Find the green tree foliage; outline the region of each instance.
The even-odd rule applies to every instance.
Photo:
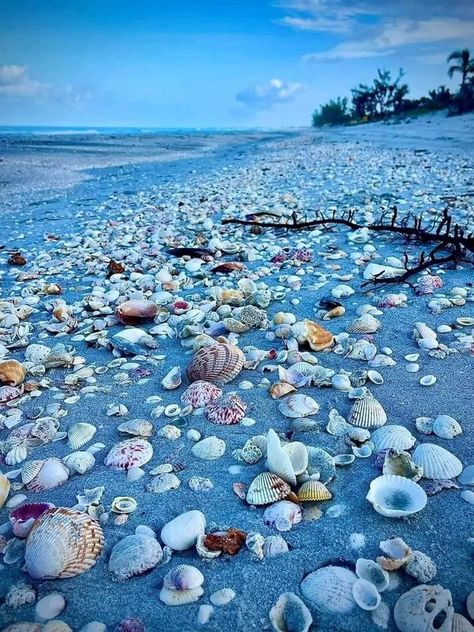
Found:
[[[348,109],[348,99],[339,97],[335,100],[331,100],[313,113],[312,122],[313,126],[317,127],[325,125],[337,125],[346,123],[351,119]]]
[[[397,77],[392,80],[391,71],[378,69],[378,74],[371,86],[365,84],[361,84],[356,88],[352,90],[352,98],[353,114],[355,118],[361,119],[372,120],[378,118],[383,118],[391,114],[398,113],[403,110],[403,102],[409,91],[408,85],[400,82],[405,74],[401,68]]]
[[[461,89],[465,86],[469,75],[474,73],[474,59],[471,58],[469,49],[465,48],[465,49],[452,52],[447,59],[447,63],[454,61],[459,62],[449,67],[448,74],[451,79],[455,73],[461,73]]]

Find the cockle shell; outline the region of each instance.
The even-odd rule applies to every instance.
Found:
[[[97,430],[95,426],[88,423],[80,422],[75,424],[69,429],[68,434],[68,444],[70,448],[74,450],[78,450],[93,438]]]
[[[112,574],[114,579],[120,581],[125,580],[137,575],[140,575],[152,569],[161,561],[163,554],[160,544],[156,539],[147,535],[139,534],[136,534],[127,536],[121,540],[113,547],[108,564],[108,570]]]
[[[326,566],[315,571],[306,576],[301,583],[301,591],[305,599],[311,603],[316,609],[324,613],[333,614],[347,614],[352,611],[356,604],[352,594],[352,586],[358,578],[353,572],[346,568],[338,566]]]
[[[269,472],[263,472],[255,477],[248,489],[246,496],[247,503],[251,505],[261,505],[270,504],[283,499],[290,494],[291,490],[290,486],[278,476]]]
[[[393,449],[399,451],[409,450],[416,443],[416,438],[412,436],[409,430],[403,426],[392,424],[376,429],[371,435],[371,440],[374,444],[374,451],[377,452],[387,449]]]
[[[26,370],[21,363],[16,360],[6,360],[0,362],[0,383],[2,383],[11,386],[18,386],[24,381],[26,374]]]
[[[52,503],[43,502],[41,503],[26,503],[14,508],[10,513],[9,518],[14,535],[19,538],[26,538],[30,532],[36,519],[49,509],[55,508]]]
[[[94,467],[95,463],[95,456],[91,452],[87,451],[76,451],[64,457],[63,460],[66,465],[73,473],[77,474],[82,475],[89,471]]]
[[[269,526],[276,528],[279,531],[287,531],[294,525],[302,521],[303,517],[303,513],[301,507],[295,503],[285,500],[281,500],[265,509],[263,516],[264,523]]]
[[[12,447],[8,452],[5,457],[5,463],[10,466],[19,464],[26,460],[27,456],[28,456],[28,452],[27,448],[25,444],[20,444]]]
[[[390,578],[389,573],[376,562],[370,559],[359,558],[356,563],[356,573],[359,578],[364,579],[372,583],[380,594],[389,587]]]
[[[269,471],[282,479],[291,485],[296,485],[296,477],[289,453],[283,450],[278,436],[274,430],[270,429],[267,435],[267,463]]]
[[[291,418],[298,418],[316,414],[320,408],[319,404],[311,397],[303,394],[294,394],[284,399],[279,405],[280,412],[284,415]]]
[[[149,438],[153,433],[153,425],[151,422],[144,419],[132,419],[121,424],[116,428],[119,432],[130,435],[145,438]]]
[[[0,474],[0,509],[4,505],[9,493],[10,489],[10,481],[2,474]]]
[[[25,559],[25,567],[30,576],[36,579],[49,579],[73,577],[91,568],[95,563],[102,550],[104,541],[102,530],[98,523],[87,514],[68,508],[54,508],[46,511],[35,522],[26,542]]]
[[[448,415],[440,415],[436,417],[433,423],[433,431],[437,436],[441,438],[450,439],[462,433],[462,429],[460,425],[457,420],[452,417]]]
[[[217,383],[226,383],[230,381],[238,375],[242,369],[245,359],[244,354],[237,346],[225,343],[219,343],[203,347],[196,352],[189,365],[187,371],[188,376],[191,381],[202,380]]]
[[[426,443],[422,443],[414,450],[412,458],[415,464],[423,468],[423,477],[429,479],[442,480],[455,478],[461,473],[463,466],[460,460],[453,454],[444,448],[435,444]]]
[[[159,310],[156,304],[145,300],[131,300],[123,303],[117,307],[115,313],[116,317],[121,323],[129,325],[138,325],[147,321],[153,320]]]
[[[381,601],[381,597],[374,584],[364,579],[359,578],[354,583],[352,587],[352,591],[354,599],[358,606],[364,610],[371,611],[377,608]]]
[[[296,594],[289,592],[285,592],[279,597],[276,603],[271,609],[269,615],[274,632],[308,632],[313,620],[310,611],[301,599]]]
[[[383,475],[373,480],[370,485],[369,491],[366,497],[378,513],[388,517],[403,517],[421,511],[425,506],[427,502],[427,497],[425,492],[421,486],[409,479],[401,476],[389,475]]]
[[[324,501],[332,498],[332,495],[325,485],[319,481],[311,479],[302,484],[298,491],[298,500],[301,502],[307,502]]]
[[[37,460],[31,461],[25,464],[22,469],[21,474],[22,481],[26,486],[29,491],[39,492],[49,489],[53,489],[65,483],[69,476],[69,468],[59,459],[53,458],[42,460]]]
[[[162,602],[169,606],[178,606],[193,603],[199,599],[203,595],[204,591],[201,586],[191,589],[178,591],[169,589],[164,586],[160,592],[159,597]]]
[[[366,334],[374,333],[381,327],[381,322],[372,315],[366,312],[357,319],[347,328],[347,332],[351,333]]]
[[[371,394],[367,394],[363,399],[356,399],[349,414],[348,421],[351,424],[358,427],[370,429],[378,428],[384,425],[388,419],[382,406]]]
[[[204,407],[208,404],[222,395],[222,390],[213,383],[202,380],[197,380],[190,385],[183,393],[181,397],[181,402],[187,405],[190,405],[194,408],[200,408]]]
[[[233,393],[219,397],[206,406],[205,413],[208,420],[213,423],[221,425],[229,425],[238,423],[245,415],[247,408],[247,406],[239,396]]]
[[[181,564],[169,571],[165,576],[163,580],[163,585],[170,590],[179,591],[194,589],[202,585],[204,581],[204,577],[199,569],[191,565]]]
[[[105,460],[105,465],[113,469],[122,470],[127,470],[133,467],[140,467],[150,461],[153,455],[153,448],[151,444],[143,438],[136,438],[128,439],[120,442],[111,448]]]
[[[421,584],[402,594],[396,603],[393,612],[396,625],[400,632],[452,632],[454,611],[451,593],[439,585],[429,585]]]

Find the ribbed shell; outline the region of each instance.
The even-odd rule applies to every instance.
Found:
[[[319,481],[311,479],[307,481],[299,488],[298,493],[298,500],[302,502],[323,501],[328,500],[332,498],[331,492],[327,489],[325,485]]]
[[[8,496],[10,489],[10,481],[2,474],[0,474],[0,509],[4,504]]]
[[[371,439],[375,446],[374,451],[377,452],[387,449],[393,449],[400,451],[408,450],[416,443],[416,438],[412,436],[409,430],[402,426],[393,424],[395,425],[388,425],[375,430],[371,435]]]
[[[362,399],[357,399],[354,403],[351,409],[348,420],[349,423],[355,426],[370,429],[378,428],[384,425],[387,420],[386,414],[381,404],[371,395],[368,395]]]
[[[151,422],[144,419],[135,419],[124,422],[117,427],[117,430],[122,433],[140,437],[147,438],[151,436],[153,432],[153,425]]]
[[[347,332],[352,333],[357,333],[364,334],[375,333],[379,329],[381,325],[380,321],[370,314],[366,313],[361,316],[357,319],[347,328]]]
[[[26,371],[22,364],[16,360],[6,360],[0,362],[0,384],[2,383],[11,386],[17,386],[21,384],[24,380],[26,375]]]
[[[34,460],[27,463],[23,466],[21,474],[22,481],[26,486],[29,491],[38,492],[49,489],[53,489],[65,483],[69,475],[69,469],[60,459],[54,458],[50,458],[45,460]]]
[[[80,422],[75,424],[69,429],[68,434],[68,443],[69,447],[73,450],[78,450],[88,442],[89,442],[96,433],[97,429],[94,425],[88,423]]]
[[[284,481],[276,475],[269,472],[263,472],[256,477],[251,483],[247,492],[246,499],[247,503],[253,505],[263,505],[272,503],[283,499],[290,494],[291,490],[290,486]]]
[[[203,380],[197,380],[190,385],[183,393],[181,397],[181,402],[187,405],[190,405],[194,408],[200,408],[204,407],[208,404],[222,395],[222,390],[214,384]]]
[[[153,447],[149,442],[141,438],[132,438],[120,442],[112,447],[107,456],[105,461],[105,465],[114,469],[121,470],[127,470],[133,467],[140,467],[150,461],[153,455]]]
[[[270,471],[291,485],[296,485],[296,478],[292,463],[289,455],[281,446],[280,440],[274,430],[270,429],[267,436],[267,464]]]
[[[243,353],[237,346],[225,343],[219,343],[204,347],[198,350],[193,357],[188,367],[187,372],[188,376],[191,381],[202,380],[217,383],[227,383],[237,376],[243,368],[245,358]]]
[[[306,395],[297,393],[286,398],[279,404],[279,410],[284,415],[291,418],[298,418],[307,416],[317,414],[320,408],[319,404],[311,397]]]
[[[312,604],[316,609],[329,614],[347,614],[356,606],[352,593],[352,587],[358,577],[351,571],[343,567],[335,566],[326,566],[315,571],[306,576],[302,582],[300,587],[304,598]]]
[[[231,393],[231,394],[220,397],[208,404],[205,409],[205,413],[208,420],[213,423],[221,425],[229,425],[238,423],[245,415],[247,408],[247,406],[239,396]]]
[[[25,566],[28,573],[35,579],[49,579],[73,577],[82,573],[94,565],[103,548],[104,538],[100,525],[87,514],[68,508],[55,508],[47,511],[36,520],[26,542],[25,559]]]
[[[152,537],[140,534],[135,534],[127,536],[121,540],[113,547],[108,565],[108,569],[115,579],[119,581],[127,579],[137,575],[140,575],[155,567],[161,560],[163,555],[161,547],[158,541]]]
[[[423,468],[423,477],[430,479],[439,479],[443,480],[456,478],[461,472],[463,468],[461,461],[454,455],[444,448],[435,444],[426,443],[422,443],[414,450],[412,458],[414,463]]]

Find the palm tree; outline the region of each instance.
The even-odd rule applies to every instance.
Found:
[[[468,74],[474,73],[474,59],[471,58],[469,49],[465,48],[466,49],[455,51],[450,54],[446,62],[456,61],[460,62],[449,67],[448,73],[449,77],[452,78],[454,73],[457,72],[461,73],[462,78],[461,85],[461,89],[463,89],[465,85]]]

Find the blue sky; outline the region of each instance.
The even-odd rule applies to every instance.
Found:
[[[77,0],[2,0],[0,7],[0,124],[110,126],[202,127],[300,126],[309,124],[312,109],[332,97],[348,95],[358,82],[370,81],[380,66],[397,72],[402,65],[414,98],[443,83],[454,88],[457,80],[448,80],[446,57],[453,49],[469,45],[474,52],[474,2],[463,0],[337,0]]]

